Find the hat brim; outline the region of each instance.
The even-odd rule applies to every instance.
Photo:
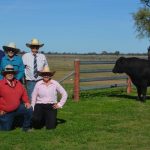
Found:
[[[11,51],[15,51],[13,52],[17,53],[21,50],[19,49],[6,46],[3,46],[4,51],[6,52]]]
[[[10,74],[14,74],[14,75],[18,73],[17,71],[2,71],[1,74],[3,75]]]
[[[33,46],[39,46],[39,48],[44,46],[44,44],[38,44],[40,45],[34,44],[32,44],[26,43],[26,46],[30,48]]]
[[[52,77],[55,73],[55,71],[51,72],[40,72],[39,70],[38,75],[44,77],[42,76],[47,76]]]

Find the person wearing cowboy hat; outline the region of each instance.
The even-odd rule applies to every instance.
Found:
[[[57,118],[57,109],[62,108],[65,103],[67,99],[67,93],[63,87],[55,80],[52,79],[52,77],[55,73],[56,72],[51,72],[48,67],[44,67],[43,71],[37,72],[40,74],[38,75],[42,77],[42,80],[38,81],[35,86],[33,91],[32,96],[31,105],[34,111],[33,114],[33,128],[38,129],[42,128],[44,124],[46,127],[46,129],[52,129],[56,128]],[[59,102],[57,100],[57,93],[60,93],[61,95]]]
[[[11,64],[18,73],[18,74],[15,75],[15,78],[18,80],[22,81],[22,80],[24,76],[24,65],[22,59],[23,58],[17,55],[17,53],[21,50],[17,48],[16,49],[16,44],[14,42],[10,42],[8,45],[4,46],[3,45],[4,52],[7,54],[2,58],[0,68],[1,71],[4,70],[5,66],[9,64]],[[0,79],[3,79],[3,77],[4,76],[0,75]]]
[[[0,50],[0,64],[2,59],[5,55],[5,54],[3,50]]]
[[[35,85],[37,81],[38,81],[42,78],[41,77],[37,75],[39,74],[37,72],[41,70],[43,70],[43,69],[45,66],[48,67],[48,63],[46,58],[44,54],[39,53],[39,48],[43,47],[44,45],[45,44],[41,44],[39,40],[35,38],[34,38],[28,43],[26,43],[26,46],[31,49],[31,52],[27,53],[22,56],[24,65],[25,65],[25,75],[27,91],[30,98],[31,98],[31,95]]]
[[[17,72],[12,65],[7,65],[2,71],[2,75],[5,77],[1,80],[0,81],[0,130],[4,131],[8,131],[12,129],[13,122],[16,116],[20,116],[20,115],[24,118],[23,125],[23,131],[28,131],[30,128],[31,119],[32,115],[32,108],[26,91],[24,87],[19,80],[16,80],[14,76],[18,73]]]

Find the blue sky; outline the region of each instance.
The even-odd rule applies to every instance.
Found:
[[[41,42],[45,44],[41,50],[45,51],[58,52],[80,52],[84,53],[91,52],[101,53],[103,51],[112,52],[119,51],[123,53],[142,53],[147,52],[147,48],[150,44],[149,39],[139,39],[136,37],[137,33],[135,31],[134,22],[131,14],[137,11],[141,7],[140,0],[0,0],[0,48],[10,42],[15,42],[18,48],[25,51],[30,51],[25,45],[27,43],[33,38],[38,38]]]

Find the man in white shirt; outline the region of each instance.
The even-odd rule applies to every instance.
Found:
[[[26,84],[28,95],[31,101],[31,95],[35,85],[37,81],[38,81],[42,78],[39,76],[38,75],[38,71],[44,70],[43,69],[46,65],[48,68],[48,64],[46,58],[44,54],[38,53],[39,49],[40,48],[45,44],[41,44],[38,39],[33,38],[30,43],[26,43],[26,46],[30,48],[31,50],[31,52],[27,53],[22,56],[23,62],[25,66],[25,74]]]

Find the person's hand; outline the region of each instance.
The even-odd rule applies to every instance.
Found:
[[[57,103],[55,103],[54,105],[53,103],[53,108],[56,109],[60,108],[59,107]]]
[[[25,106],[28,110],[31,106],[31,104],[29,103],[25,103]]]
[[[6,112],[2,110],[0,112],[0,116],[2,116],[2,115],[6,114]]]

